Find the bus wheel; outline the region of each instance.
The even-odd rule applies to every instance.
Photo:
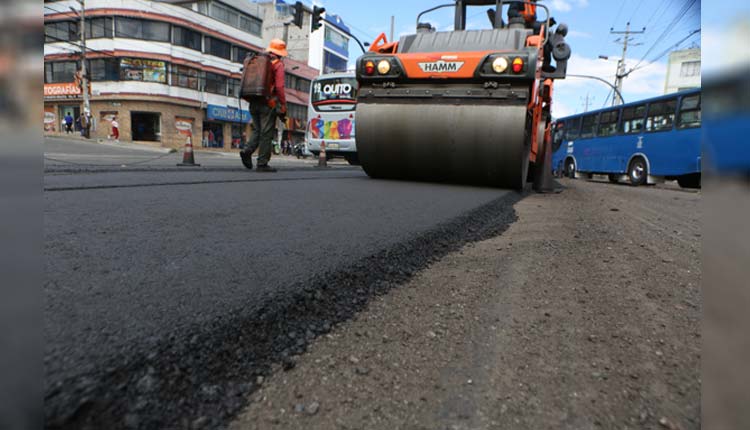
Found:
[[[676,179],[680,187],[685,188],[692,188],[697,189],[701,188],[701,173],[690,174],[681,176]]]
[[[636,186],[640,186],[646,184],[648,175],[646,163],[644,159],[639,157],[631,161],[630,166],[628,170],[628,174],[631,185]]]
[[[566,161],[565,170],[565,175],[569,178],[574,179],[575,177],[575,165],[574,160],[570,159]]]
[[[609,174],[608,177],[610,183],[617,184],[619,181],[619,175],[613,174]]]

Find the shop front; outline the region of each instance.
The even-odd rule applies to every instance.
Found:
[[[66,133],[65,118],[69,114],[73,119],[73,126],[75,131],[81,131],[76,125],[76,121],[81,115],[82,100],[80,87],[73,83],[44,84],[44,119],[43,128],[45,134],[62,134]]]
[[[249,111],[239,109],[231,107],[215,105],[208,105],[206,111],[206,118],[203,124],[203,133],[201,143],[203,147],[212,148],[239,149],[243,144],[243,132],[246,136],[250,133],[248,127],[251,121],[250,115]]]

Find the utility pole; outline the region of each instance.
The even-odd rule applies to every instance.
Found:
[[[581,98],[584,105],[584,109],[583,113],[588,112],[590,104],[594,101],[594,98],[590,97],[590,93],[587,93],[585,97],[586,98],[582,97]]]
[[[625,77],[625,67],[626,55],[629,43],[633,40],[630,36],[636,34],[644,34],[646,29],[645,27],[640,31],[630,31],[630,22],[627,22],[626,29],[625,31],[615,31],[611,27],[610,34],[625,35],[622,39],[623,49],[621,58],[618,62],[618,65],[615,82],[615,86],[618,90],[613,98],[613,107],[623,103],[620,95],[622,91],[623,78]],[[636,46],[639,44],[633,44],[630,46]]]
[[[86,53],[87,47],[86,47],[85,24],[85,0],[77,0],[81,7],[79,15],[80,19],[80,33],[81,55],[81,79],[83,107],[83,113],[90,112],[90,103],[88,89],[88,82],[86,62]]]
[[[389,42],[393,42],[394,41],[395,25],[395,16],[392,15],[391,18],[390,35]]]

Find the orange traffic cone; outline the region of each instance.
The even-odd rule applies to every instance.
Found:
[[[183,159],[182,163],[177,164],[177,166],[186,167],[198,167],[201,165],[195,163],[193,149],[192,141],[190,135],[186,141],[183,155]]]
[[[328,167],[327,164],[326,146],[325,141],[322,141],[321,143],[319,157],[318,162],[318,166],[316,167],[323,168]]]

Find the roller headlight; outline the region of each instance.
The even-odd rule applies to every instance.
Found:
[[[506,71],[508,67],[508,60],[504,57],[499,57],[494,60],[492,64],[492,68],[494,72],[500,74]]]
[[[379,74],[384,75],[388,74],[391,70],[391,65],[390,61],[386,60],[382,60],[378,63],[377,68]]]

